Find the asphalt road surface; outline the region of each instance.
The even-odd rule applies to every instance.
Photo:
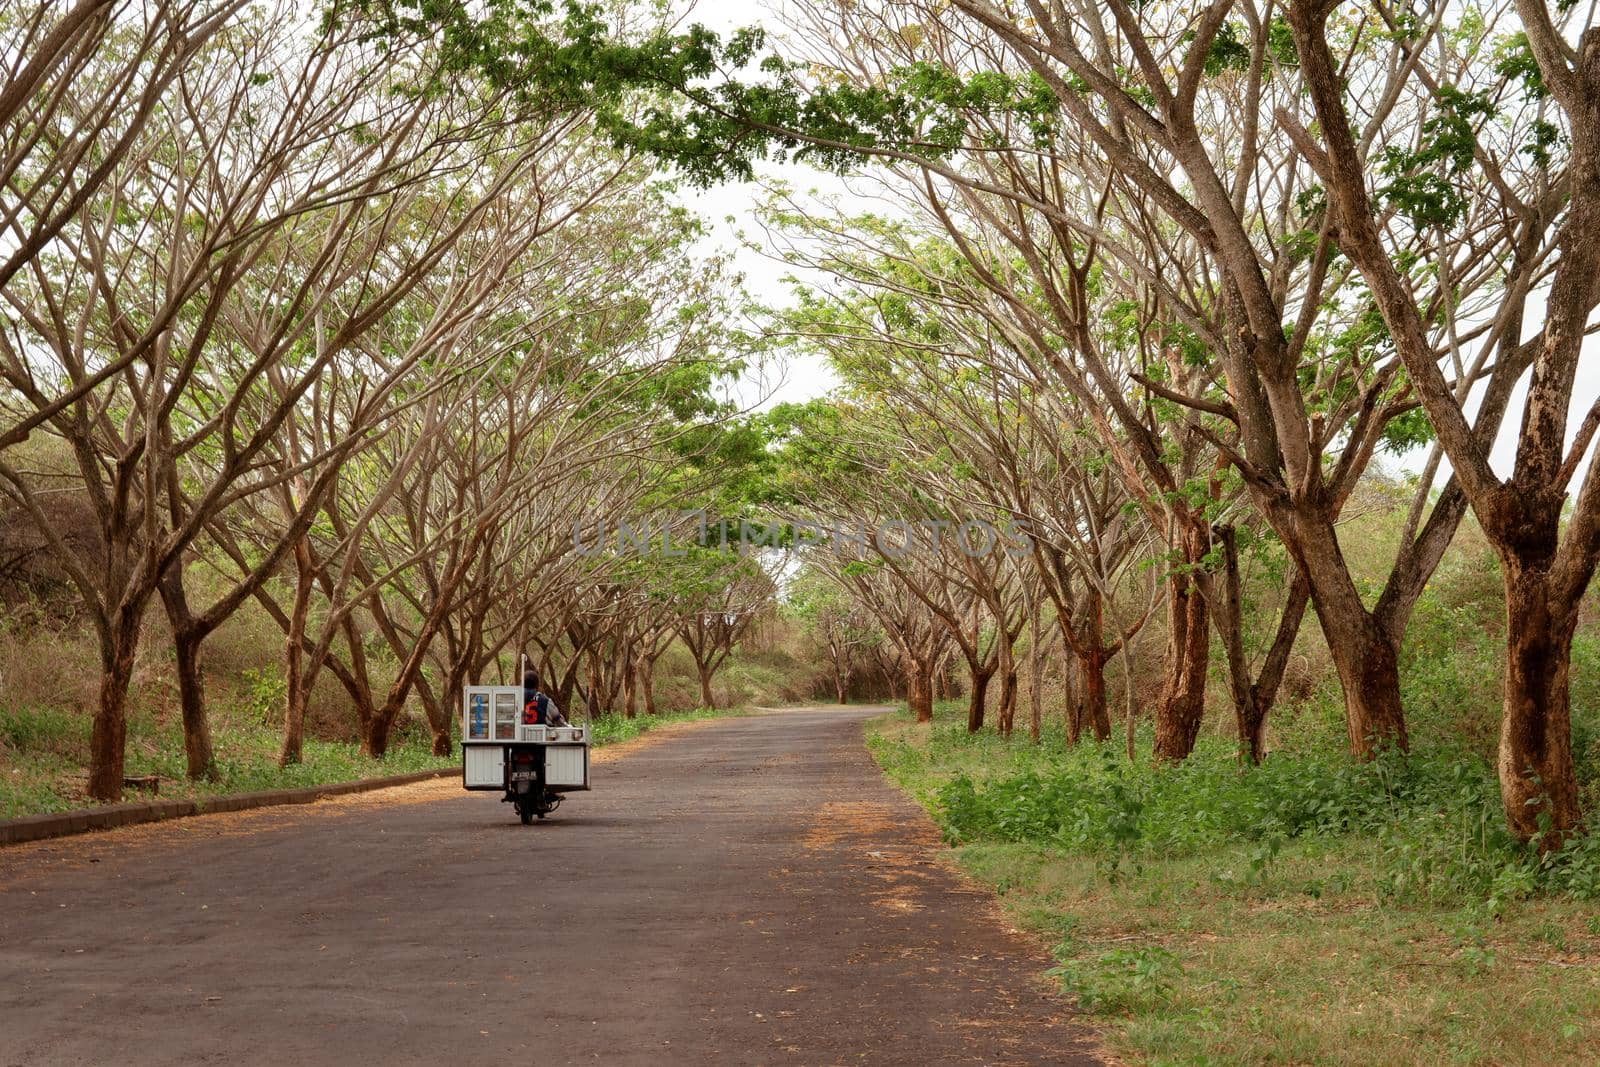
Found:
[[[1006,929],[991,899],[939,864],[937,835],[922,813],[883,780],[860,743],[865,710],[812,709],[668,728],[595,765],[591,793],[574,795],[551,819],[525,828],[494,794],[464,793],[452,779],[289,808],[196,818],[0,850],[0,1064],[346,1063],[577,1064],[1095,1063],[1091,1041],[1039,978],[1050,961],[1032,942]]]

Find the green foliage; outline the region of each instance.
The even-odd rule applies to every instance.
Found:
[[[1219,872],[1217,881],[1239,888],[1258,884],[1286,840],[1370,837],[1382,862],[1378,890],[1390,898],[1438,903],[1476,900],[1497,907],[1507,899],[1547,890],[1588,897],[1600,882],[1600,844],[1581,838],[1557,855],[1543,859],[1505,832],[1496,779],[1487,762],[1467,752],[1436,748],[1404,756],[1393,751],[1363,764],[1333,749],[1276,753],[1260,766],[1240,768],[1232,743],[1207,738],[1181,766],[1169,768],[1125,761],[1114,745],[1015,751],[995,735],[968,736],[958,722],[936,726],[927,746],[930,759],[961,767],[960,751],[983,752],[991,773],[981,781],[958,769],[932,792],[932,802],[947,839],[954,843],[1014,842],[1094,857],[1113,880],[1145,858],[1199,856],[1222,847],[1248,845],[1246,866]],[[886,760],[913,759],[913,752],[884,753]]]
[[[1275,751],[1260,772],[1239,768],[1222,738],[1205,738],[1192,767],[1129,766],[1115,748],[1066,750],[1060,730],[1048,728],[1039,746],[986,733],[971,737],[943,706],[931,728],[885,719],[869,726],[869,745],[887,775],[922,801],[949,833],[953,818],[969,828],[953,854],[963,868],[998,894],[1012,921],[1054,945],[1054,976],[1082,1009],[1108,1019],[1103,1035],[1131,1063],[1232,1063],[1246,1046],[1254,1063],[1590,1062],[1600,995],[1586,961],[1600,949],[1600,919],[1592,915],[1600,873],[1600,837],[1580,838],[1550,861],[1504,838],[1490,766],[1476,755],[1439,742],[1466,711],[1429,707],[1414,716],[1420,755],[1358,765],[1339,751],[1343,716],[1309,708],[1277,713],[1299,719],[1292,746]],[[1417,610],[1433,622],[1419,658],[1440,659],[1444,641],[1482,623],[1483,575],[1476,563],[1446,577]],[[1104,805],[1080,830],[1075,812],[1052,811],[1049,796]],[[1575,711],[1590,696],[1574,688]],[[1526,995],[1505,997],[1510,982]],[[1469,646],[1461,662],[1479,663]]]
[[[1494,105],[1486,93],[1472,93],[1445,84],[1437,89],[1438,110],[1423,122],[1417,148],[1407,149],[1392,145],[1385,147],[1377,170],[1386,181],[1378,190],[1381,199],[1409,219],[1419,229],[1433,226],[1448,227],[1459,221],[1467,207],[1466,195],[1454,179],[1472,166],[1477,141],[1475,125],[1494,113]]]
[[[0,744],[18,752],[37,750],[59,751],[80,746],[87,742],[87,719],[73,714],[65,708],[27,707],[0,707]]]
[[[281,719],[287,692],[287,683],[280,670],[274,667],[246,668],[241,676],[244,683],[243,698],[253,720],[267,726]]]
[[[1230,19],[1222,23],[1209,43],[1202,69],[1206,75],[1214,77],[1229,71],[1242,71],[1248,68],[1251,52],[1250,44],[1245,36],[1249,31]],[[1193,40],[1195,34],[1190,30],[1184,37],[1185,42]]]
[[[182,741],[172,729],[156,744],[129,750],[128,773],[163,777],[163,795],[169,794],[168,781],[182,790],[188,785],[196,797],[312,786],[341,781],[390,776],[454,765],[455,759],[432,756],[428,740],[420,730],[398,734],[382,761],[362,755],[355,744],[310,738],[304,740],[301,763],[279,768],[276,759],[279,739],[276,731],[246,722],[231,722],[214,726],[213,737],[217,749],[216,780],[204,783],[185,783],[186,766]]]
[[[1521,148],[1522,152],[1532,158],[1539,167],[1548,168],[1555,148],[1566,142],[1556,125],[1542,119],[1536,119],[1530,124],[1529,138]]]
[[[1046,973],[1060,980],[1063,991],[1075,996],[1083,1010],[1099,1014],[1120,1014],[1151,1010],[1166,1002],[1171,996],[1174,980],[1183,974],[1183,969],[1174,953],[1157,945],[1148,947],[1115,949],[1099,955],[1092,960],[1066,959]]]
[[[1520,31],[1498,42],[1496,46],[1494,68],[1495,73],[1510,80],[1519,81],[1530,98],[1537,100],[1548,96],[1548,90],[1533,53],[1526,33]]]
[[[1278,65],[1291,69],[1299,67],[1299,56],[1294,42],[1293,31],[1284,15],[1274,15],[1268,24],[1268,51],[1272,58]]]
[[[435,72],[413,91],[445,93],[467,80],[509,95],[521,111],[588,111],[617,148],[644,153],[677,168],[697,186],[753,178],[756,160],[806,159],[826,169],[845,170],[870,150],[908,151],[930,159],[944,158],[962,143],[970,113],[1012,115],[1039,137],[1049,136],[1058,103],[1038,75],[979,70],[963,76],[931,63],[917,63],[892,71],[884,83],[863,88],[846,83],[808,84],[809,67],[765,51],[768,39],[761,28],[740,28],[725,39],[697,23],[680,32],[665,23],[628,37],[606,22],[600,5],[546,0],[349,0],[332,8],[330,19],[364,17],[373,38],[394,44],[414,38],[435,41],[440,55]],[[1141,85],[1129,93],[1150,95]]]
[[[1384,427],[1380,447],[1393,455],[1402,455],[1421,445],[1431,442],[1435,435],[1431,423],[1422,409],[1418,407],[1410,411],[1390,418]]]

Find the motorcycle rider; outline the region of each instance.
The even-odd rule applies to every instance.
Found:
[[[539,691],[539,679],[536,671],[530,668],[525,671],[523,678],[523,688],[524,706],[522,716],[522,723],[552,726],[567,726],[568,722],[554,701]]]

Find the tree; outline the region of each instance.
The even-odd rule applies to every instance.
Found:
[[[756,618],[759,610],[774,595],[774,582],[753,557],[743,554],[725,555],[718,550],[694,548],[680,565],[677,634],[695,663],[704,708],[717,707],[712,681]]]
[[[882,635],[864,608],[815,569],[808,569],[790,583],[786,595],[793,614],[810,633],[826,653],[836,701],[841,705],[848,703],[851,686],[860,668],[863,654],[882,639]]]
[[[1569,667],[1579,605],[1600,560],[1600,482],[1591,463],[1567,512],[1568,492],[1600,426],[1600,400],[1591,407],[1568,444],[1568,421],[1581,349],[1600,296],[1600,113],[1600,27],[1572,27],[1573,5],[1559,5],[1555,18],[1546,5],[1518,0],[1519,23],[1499,38],[1500,59],[1490,69],[1482,50],[1501,27],[1488,24],[1459,43],[1441,30],[1442,8],[1432,20],[1390,18],[1396,47],[1411,61],[1347,101],[1341,71],[1351,65],[1334,54],[1346,30],[1331,26],[1333,4],[1291,3],[1287,16],[1320,136],[1313,137],[1299,116],[1287,109],[1278,117],[1325,184],[1338,248],[1359,267],[1394,343],[1396,361],[1409,376],[1459,485],[1501,561],[1506,601],[1506,669],[1498,768],[1507,821],[1518,836],[1555,848],[1581,824],[1571,753]],[[1485,323],[1484,350],[1497,345],[1516,374],[1531,366],[1512,474],[1503,479],[1490,467],[1489,452],[1499,419],[1471,418],[1468,394],[1452,386],[1431,339],[1430,307],[1416,298],[1416,268],[1393,262],[1396,244],[1427,240],[1436,250],[1428,266],[1446,278],[1460,275],[1463,244],[1493,249],[1512,264],[1508,303]],[[1412,146],[1368,138],[1394,112],[1421,121],[1427,139]],[[1522,341],[1528,294],[1544,280],[1549,257],[1543,329]],[[1487,224],[1469,205],[1488,204]]]

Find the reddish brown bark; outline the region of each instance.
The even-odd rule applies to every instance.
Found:
[[[907,698],[908,707],[918,723],[932,722],[933,716],[933,673],[930,666],[914,662],[908,664],[906,676]]]
[[[300,763],[303,757],[304,725],[311,681],[308,675],[304,646],[313,584],[312,563],[308,548],[303,539],[295,545],[296,583],[285,636],[286,696],[283,734],[278,763],[282,767]]]
[[[969,666],[969,701],[967,713],[967,729],[969,733],[979,732],[985,724],[988,688],[996,670],[994,663],[971,662]]]
[[[712,672],[705,664],[698,664],[697,673],[700,685],[702,702],[702,706],[709,709],[716,708],[715,696],[712,690]]]
[[[1005,669],[1000,672],[1001,689],[1000,694],[1000,710],[998,718],[998,728],[1002,736],[1009,737],[1014,731],[1016,699],[1018,687],[1018,675],[1015,669]]]
[[[1510,829],[1524,840],[1537,840],[1545,848],[1558,847],[1581,820],[1571,742],[1570,687],[1571,646],[1578,619],[1577,602],[1561,603],[1552,596],[1547,574],[1503,553],[1507,642],[1501,730],[1497,763],[1503,803]]]
[[[1097,741],[1107,741],[1111,735],[1105,667],[1109,657],[1104,650],[1089,650],[1076,656],[1080,682],[1075,729],[1071,733],[1070,741],[1076,743],[1082,727],[1086,725]]]
[[[1206,678],[1209,658],[1210,622],[1208,606],[1191,569],[1201,567],[1208,550],[1208,531],[1199,521],[1188,521],[1181,531],[1180,546],[1186,569],[1172,575],[1168,581],[1167,609],[1168,631],[1163,692],[1155,711],[1154,756],[1159,763],[1179,762],[1192,752],[1203,719]]]
[[[641,660],[639,685],[643,695],[644,713],[649,716],[656,716],[658,712],[653,685],[653,672],[655,660],[654,656],[646,656]]]
[[[134,621],[132,632],[114,633],[108,648],[102,651],[102,673],[98,703],[92,723],[90,742],[91,757],[88,793],[92,799],[112,803],[121,799],[125,769],[127,696],[132,677],[139,625]]]
[[[183,585],[181,560],[174,562],[162,576],[159,589],[172,630],[186,757],[186,774],[192,781],[216,777],[215,758],[205,703],[204,684],[201,658],[203,643],[210,631],[191,613]]]

